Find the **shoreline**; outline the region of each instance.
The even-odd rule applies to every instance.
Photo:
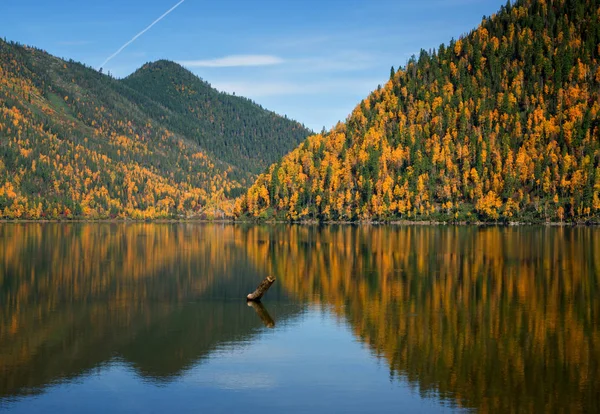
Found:
[[[517,221],[505,222],[487,222],[479,221],[469,222],[465,221],[449,222],[428,220],[418,221],[408,220],[374,221],[321,221],[315,220],[289,221],[283,220],[251,220],[217,219],[212,220],[196,218],[166,219],[138,219],[120,218],[118,219],[42,219],[38,220],[30,219],[0,219],[0,224],[32,224],[36,223],[53,224],[121,224],[166,224],[187,223],[210,224],[235,224],[258,225],[299,225],[306,226],[329,225],[374,226],[475,226],[479,227],[494,226],[502,227],[533,226],[558,227],[595,227],[600,226],[600,222],[583,221],[569,222],[521,222]]]

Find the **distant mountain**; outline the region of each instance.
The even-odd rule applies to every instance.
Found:
[[[346,120],[324,135],[314,135],[261,176],[237,205],[238,212],[256,217],[278,217],[293,220],[311,219],[324,220],[451,220],[598,221],[600,211],[600,0],[520,0],[506,5],[466,36],[410,59],[404,68],[392,72],[389,81],[360,103]]]
[[[176,63],[163,60],[147,64],[123,80],[124,84],[141,93],[150,99],[136,102],[147,113],[158,119],[172,130],[195,139],[198,144],[224,161],[257,174],[262,173],[267,167],[292,149],[308,136],[308,130],[301,125],[264,109],[248,99],[219,92],[190,72]],[[160,102],[161,108],[146,105],[150,102]]]
[[[75,62],[67,62],[38,49],[0,41],[0,218],[107,218],[111,217],[150,218],[199,215],[211,216],[229,214],[230,204],[228,200],[242,193],[255,176],[273,161],[297,145],[310,132],[300,124],[265,110],[247,99],[220,93],[179,65],[164,61],[148,64],[126,79],[118,80]]]

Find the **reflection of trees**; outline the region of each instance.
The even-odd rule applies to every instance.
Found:
[[[0,397],[28,392],[53,381],[73,377],[104,363],[116,355],[121,356],[141,374],[158,380],[172,378],[196,362],[221,343],[245,340],[263,325],[246,305],[245,295],[263,275],[256,274],[236,239],[241,232],[235,226],[220,226],[133,224],[56,225],[52,224],[0,225]],[[284,320],[297,312],[298,308],[287,307],[276,318]],[[281,296],[281,290],[273,288],[269,298],[276,302]]]
[[[351,324],[356,335],[390,366],[391,376],[404,378],[424,392],[432,392],[465,406],[493,412],[518,411],[599,411],[596,385],[600,379],[600,302],[597,298],[600,280],[600,231],[587,228],[362,227],[352,226],[265,226],[121,224],[81,225],[13,224],[0,227],[0,396],[15,395],[62,378],[69,378],[91,369],[118,354],[143,375],[159,380],[176,376],[224,342],[245,341],[263,322],[247,307],[244,297],[268,273],[279,279],[269,292],[268,307],[277,323],[297,312],[298,308],[272,306],[287,293],[302,301],[320,302]]]
[[[349,320],[356,334],[390,365],[392,375],[406,378],[425,392],[434,391],[465,406],[493,412],[521,411],[536,412],[550,407],[557,411],[598,411],[597,384],[600,379],[600,301],[596,298],[600,284],[600,234],[596,229],[406,227],[397,228],[383,227],[282,227],[249,228],[245,237],[250,255],[256,258],[257,268],[277,276],[284,287],[298,296],[330,304],[337,314]]]

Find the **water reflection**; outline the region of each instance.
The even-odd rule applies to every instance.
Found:
[[[171,224],[14,224],[0,226],[0,398],[31,393],[52,382],[81,375],[118,356],[145,378],[167,382],[195,366],[221,344],[245,344],[265,327],[279,327],[303,312],[308,304],[321,306],[349,324],[355,336],[388,365],[391,381],[408,381],[422,393],[484,412],[600,411],[598,384],[600,380],[600,230],[587,228],[364,227],[348,226],[255,226]],[[246,305],[244,298],[267,273],[278,279],[267,295],[266,305],[273,316],[260,304]]]
[[[177,376],[206,356],[213,349],[221,343],[246,341],[262,327],[262,322],[245,305],[245,296],[262,277],[254,271],[245,253],[235,241],[235,229],[231,227],[136,224],[130,225],[112,224],[78,225],[35,224],[12,225],[0,226],[0,352],[0,397],[34,393],[45,385],[86,373],[115,357],[123,358],[142,375],[156,381],[165,381]],[[275,308],[277,319],[284,320],[301,311],[300,305]],[[269,300],[275,304],[286,299],[286,294],[275,286],[269,293]]]
[[[263,323],[265,327],[270,328],[275,328],[275,322],[266,309],[262,302],[258,301],[259,302],[255,301],[247,301],[248,306],[253,308],[260,319]]]
[[[390,376],[403,378],[417,385],[422,392],[434,392],[442,398],[451,398],[463,407],[472,407],[485,412],[600,411],[600,297],[600,230],[585,228],[527,228],[417,227],[388,227],[254,228],[247,235],[248,256],[259,258],[255,264],[264,272],[275,274],[288,291],[306,299],[328,303],[340,317],[349,321],[356,335],[390,366]]]

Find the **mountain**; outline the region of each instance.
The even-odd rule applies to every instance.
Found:
[[[247,99],[220,93],[177,64],[164,61],[148,64],[126,79],[118,80],[73,61],[68,62],[31,47],[0,41],[0,217],[12,219],[67,218],[107,218],[111,217],[150,218],[228,214],[232,204],[228,200],[242,193],[252,181],[267,165],[293,148],[310,133],[298,123],[265,110]]]
[[[392,67],[389,81],[361,102],[347,119],[325,134],[312,136],[262,175],[236,205],[238,214],[294,220],[391,220],[395,219],[461,221],[597,221],[600,216],[600,46],[600,0],[566,0],[544,1],[520,0],[506,5],[467,35],[431,51],[423,51],[396,72]]]
[[[200,146],[210,152],[218,155],[221,160],[259,175],[271,164],[287,153],[307,137],[308,131],[303,126],[264,109],[260,106],[245,98],[230,95],[219,92],[180,65],[163,60],[147,64],[123,80],[123,83],[150,99],[135,102],[147,113],[158,119],[172,130],[189,137],[193,137]],[[147,106],[149,102],[160,102],[161,108]]]

